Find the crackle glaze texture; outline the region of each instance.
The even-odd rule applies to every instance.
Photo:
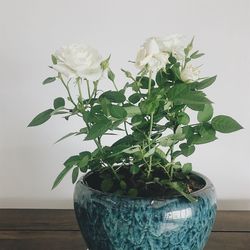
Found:
[[[74,196],[74,203],[76,216],[84,238],[90,250],[202,250],[206,243],[210,234],[215,219],[216,211],[216,203],[214,187],[207,178],[197,173],[194,173],[202,178],[206,182],[206,186],[202,189],[193,193],[199,202],[191,203],[184,198],[180,196],[164,200],[160,200],[137,198],[132,198],[103,193],[89,188],[84,182],[84,177],[76,184]]]

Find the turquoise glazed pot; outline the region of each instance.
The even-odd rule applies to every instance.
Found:
[[[193,194],[199,201],[191,203],[181,196],[176,196],[166,200],[143,198],[131,198],[102,192],[89,188],[85,182],[86,176],[80,179],[76,185],[74,195],[74,204],[76,216],[83,236],[90,250],[202,250],[206,244],[214,223],[216,214],[216,204],[215,191],[211,182],[204,176],[194,172],[205,184],[203,188]]]

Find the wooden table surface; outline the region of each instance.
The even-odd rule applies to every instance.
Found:
[[[0,250],[86,250],[86,246],[82,238],[72,210],[19,209],[0,209]],[[219,211],[217,217],[215,225],[205,250],[250,250],[250,211]]]

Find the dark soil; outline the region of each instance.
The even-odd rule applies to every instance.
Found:
[[[98,171],[92,172],[87,175],[85,179],[85,183],[90,187],[96,190],[102,191],[101,184],[104,179],[112,179],[113,184],[108,193],[115,193],[121,195],[127,195],[130,189],[137,189],[137,197],[160,199],[164,199],[179,195],[180,195],[177,191],[170,188],[165,185],[160,184],[159,182],[161,180],[167,179],[166,173],[160,168],[156,168],[149,179],[145,176],[144,171],[140,171],[140,172],[134,175],[130,173],[130,166],[122,166],[117,172],[122,181],[126,182],[126,188],[122,190],[120,183],[114,176],[109,169],[103,172]],[[180,172],[176,171],[172,181],[175,182],[181,183],[186,193],[191,193],[199,190],[203,188],[206,184],[204,180],[200,177],[192,173],[188,175],[184,175]],[[159,181],[153,181],[158,179]]]

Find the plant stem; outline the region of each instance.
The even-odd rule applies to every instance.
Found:
[[[128,133],[126,121],[124,121],[124,127],[126,134],[127,136],[128,134]]]
[[[90,80],[86,79],[85,80],[87,84],[87,88],[89,100],[91,99],[90,88],[89,81]]]
[[[77,105],[74,101],[72,97],[69,89],[68,84],[66,84],[61,76],[59,76],[59,78],[63,84],[66,89],[70,100],[75,107],[77,107]]]
[[[77,83],[79,94],[79,98],[80,104],[83,106],[81,107],[85,109],[83,103],[83,97],[81,88],[80,83],[80,79],[77,79]]]
[[[148,142],[149,150],[151,149],[151,145],[150,147],[151,142],[151,138],[153,125],[153,119],[154,115],[153,111],[150,115],[150,126],[148,138]],[[149,98],[151,93],[152,79],[152,73],[153,72],[149,71],[149,79],[148,94],[148,98]],[[152,169],[152,154],[149,158],[149,162],[148,177],[150,176]]]
[[[87,132],[89,132],[90,127],[87,121],[86,122],[85,113],[85,107],[83,103],[83,97],[80,84],[80,80],[78,79],[77,78],[77,82],[79,94],[79,101],[81,105],[81,110],[79,111],[83,113],[83,116],[82,117],[87,127]],[[100,142],[100,138],[97,139],[99,140],[95,139],[94,140],[94,141],[100,151],[103,152],[102,147]]]

